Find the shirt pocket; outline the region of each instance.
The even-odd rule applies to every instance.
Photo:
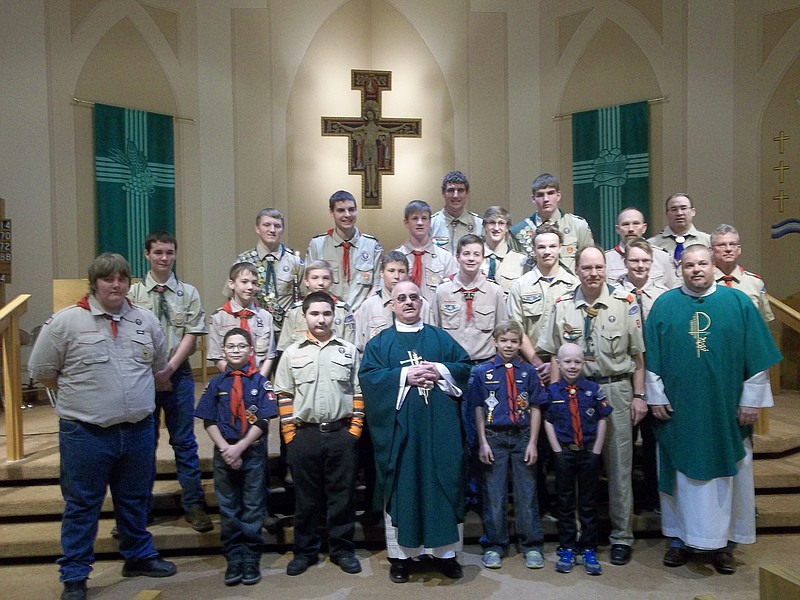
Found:
[[[439,308],[441,328],[447,330],[456,330],[460,328],[462,320],[462,308],[459,303],[452,300],[442,301]]]
[[[379,317],[374,317],[369,320],[368,327],[368,333],[369,339],[378,335],[382,331],[390,326],[390,323],[388,319],[382,315]]]
[[[473,324],[478,330],[486,332],[487,331],[491,332],[493,330],[495,323],[495,311],[493,307],[473,307]]]
[[[109,353],[105,338],[102,334],[96,334],[83,334],[78,337],[75,349],[76,357],[80,364],[90,368],[94,365],[109,362]]]
[[[131,336],[133,358],[137,363],[149,365],[153,363],[154,357],[154,346],[152,338],[149,332],[142,331],[136,333]]]
[[[294,379],[297,385],[308,384],[315,382],[317,377],[316,369],[316,365],[311,355],[303,355],[299,356],[291,356],[291,367]]]
[[[600,332],[600,345],[599,352],[613,358],[617,358],[623,355],[627,354],[621,330],[617,327],[613,326],[604,326]]]
[[[359,255],[355,263],[355,277],[354,284],[371,287],[374,282],[374,265],[372,261],[372,256],[368,251],[363,251]]]
[[[330,374],[331,380],[338,384],[343,393],[353,395],[353,380],[352,373],[354,365],[354,358],[352,354],[349,356],[345,353],[338,353],[331,359],[330,366]]]
[[[542,315],[544,310],[544,297],[542,293],[536,292],[525,292],[520,296],[522,313],[524,317],[535,318],[539,319]]]

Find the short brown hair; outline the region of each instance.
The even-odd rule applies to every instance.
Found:
[[[88,277],[91,294],[95,294],[97,288],[96,284],[98,279],[102,279],[110,276],[114,274],[118,274],[127,280],[129,286],[131,282],[131,273],[129,263],[122,255],[115,253],[103,253],[95,258],[88,268]]]

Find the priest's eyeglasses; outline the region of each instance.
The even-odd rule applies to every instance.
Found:
[[[416,302],[421,300],[421,296],[417,294],[413,293],[408,295],[404,294],[399,294],[394,300],[400,303],[404,303],[408,301]]]

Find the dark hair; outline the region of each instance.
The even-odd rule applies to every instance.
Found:
[[[335,308],[335,304],[331,295],[326,292],[317,291],[309,294],[304,298],[302,305],[302,311],[304,316],[312,303],[324,302],[330,305],[332,312]]]
[[[396,262],[404,264],[407,270],[409,270],[409,263],[408,259],[405,254],[398,250],[392,250],[383,254],[381,258],[380,266],[380,270],[383,271],[388,264],[392,262]]]
[[[252,347],[252,338],[249,332],[239,327],[234,327],[226,332],[223,337],[223,346],[228,339],[234,335],[240,335],[245,338],[248,344]]]
[[[456,255],[460,254],[464,246],[472,244],[479,244],[483,252],[484,241],[482,238],[474,234],[466,234],[459,239],[457,245],[456,251]]]
[[[430,216],[432,211],[430,205],[423,200],[419,199],[415,199],[407,204],[404,210],[404,220],[408,220],[411,214],[415,212],[425,212]]]
[[[557,235],[560,244],[563,245],[564,241],[564,235],[556,225],[549,223],[544,223],[537,228],[533,237],[532,242],[535,248],[535,241],[538,236],[544,234],[553,234]]]
[[[535,178],[532,184],[532,193],[534,194],[539,190],[551,187],[555,188],[558,191],[560,191],[560,182],[555,176],[549,173],[543,173]]]
[[[285,227],[285,222],[283,214],[278,210],[274,208],[265,208],[258,212],[256,219],[256,225],[259,225],[262,218],[265,217],[269,217],[280,220],[282,227]]]
[[[97,280],[110,276],[116,273],[128,281],[130,286],[131,278],[130,267],[128,262],[122,255],[114,253],[103,253],[94,259],[88,268],[88,278],[91,293],[95,293],[97,288],[96,284]]]
[[[166,231],[158,230],[150,233],[145,239],[144,244],[145,250],[149,252],[153,244],[159,242],[168,244],[172,244],[177,252],[178,246],[177,241],[174,235]]]
[[[345,201],[351,201],[356,205],[356,200],[354,196],[350,192],[343,190],[339,190],[334,192],[329,199],[329,207],[332,212],[336,202]]]
[[[671,200],[681,196],[685,197],[689,200],[690,208],[695,208],[694,202],[692,198],[688,194],[684,192],[678,192],[671,195],[666,199],[665,204],[665,211],[668,207],[668,205]]]
[[[234,281],[242,272],[246,271],[257,277],[258,277],[258,271],[255,265],[249,262],[237,262],[230,268],[229,273],[229,280]]]
[[[462,171],[456,170],[447,173],[443,178],[441,186],[442,193],[444,193],[448,184],[452,183],[459,184],[464,184],[466,191],[468,192],[470,188],[469,182],[467,177]]]

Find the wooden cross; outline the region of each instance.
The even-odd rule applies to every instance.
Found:
[[[781,159],[777,166],[773,167],[773,171],[779,171],[779,183],[782,184],[784,183],[784,177],[785,179],[784,171],[789,169],[790,167],[784,163]]]
[[[361,91],[361,117],[322,117],[322,136],[346,136],[348,140],[348,152],[349,174],[362,176],[362,208],[381,208],[381,175],[394,175],[394,141],[396,137],[421,137],[421,119],[381,118],[381,95],[384,90],[391,90],[391,71],[375,71],[351,70],[351,89]]]
[[[789,199],[790,197],[784,194],[784,190],[782,188],[779,192],[779,195],[773,196],[773,200],[777,200],[779,204],[779,212],[782,213],[784,212],[784,201]]]
[[[784,154],[784,142],[790,140],[790,137],[785,135],[783,130],[781,130],[778,136],[773,138],[773,141],[778,142],[779,148],[779,154]]]

